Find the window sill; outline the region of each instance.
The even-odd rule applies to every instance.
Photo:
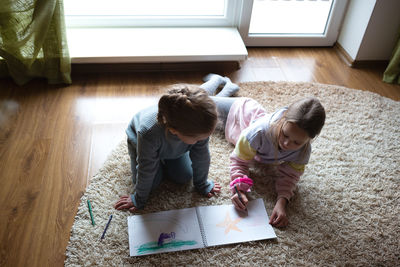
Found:
[[[67,37],[70,55],[72,63],[146,63],[189,62],[230,61],[239,61],[247,59],[247,50],[236,28],[226,27],[213,28],[208,28],[73,28],[67,29]]]

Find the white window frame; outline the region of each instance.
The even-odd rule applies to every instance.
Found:
[[[323,34],[313,34],[307,35],[303,34],[299,35],[295,34],[285,35],[283,34],[249,35],[249,28],[253,4],[253,0],[244,0],[242,4],[242,8],[240,13],[239,32],[246,46],[254,46],[273,47],[282,46],[286,47],[295,46],[297,47],[302,46],[318,47],[316,46],[333,46],[337,39],[342,21],[347,5],[348,0],[334,0],[332,6],[329,16],[326,29]]]
[[[241,9],[242,1],[244,0],[225,0],[226,3],[225,8],[224,16],[205,16],[187,17],[183,16],[175,17],[153,16],[152,17],[146,16],[66,16],[66,22],[67,28],[90,28],[94,27],[99,28],[123,28],[132,27],[130,28],[139,27],[235,27],[239,23],[238,15]]]

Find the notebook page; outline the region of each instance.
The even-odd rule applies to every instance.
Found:
[[[246,217],[243,213],[236,210],[233,204],[228,205],[210,206],[205,206],[197,207],[202,218],[204,230],[208,246],[214,246],[235,243],[245,242],[257,240],[277,238],[272,226],[268,223],[269,221],[268,216],[262,199],[255,199],[257,200],[250,201],[247,207],[248,209],[248,214]]]
[[[128,224],[129,242],[130,256],[136,256],[175,251],[201,248],[204,247],[198,222],[195,208],[188,208],[186,209],[172,210],[140,215],[136,215],[128,217]]]

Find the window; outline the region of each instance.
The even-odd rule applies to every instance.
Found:
[[[235,13],[238,9],[239,0],[112,0],[64,0],[64,6],[67,28],[78,27],[170,27],[183,26],[187,27],[198,26],[224,26],[231,27],[237,24],[235,20]]]
[[[238,22],[237,15],[240,10],[242,0],[102,0],[64,0],[64,7],[67,31],[68,46],[73,63],[100,63],[163,62],[214,61],[236,61],[246,59],[247,51],[236,26]]]
[[[253,2],[252,11],[249,28],[249,35],[266,34],[323,34],[325,31],[332,6],[334,0],[304,1],[273,1],[257,0]]]
[[[347,4],[347,0],[250,0],[243,2],[240,25],[239,26],[241,36],[247,46],[332,46],[336,41],[339,31],[339,27]]]
[[[339,26],[348,0],[112,0],[64,0],[64,5],[69,49],[73,62],[85,63],[94,62],[165,62],[198,61],[226,61],[243,60],[247,55],[246,46],[332,46],[337,39]]]

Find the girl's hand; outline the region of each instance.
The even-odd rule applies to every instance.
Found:
[[[287,217],[285,207],[286,209],[287,200],[284,198],[279,198],[274,208],[270,218],[269,222],[272,226],[279,227],[286,227],[288,224],[288,219]]]
[[[137,209],[134,205],[130,196],[128,195],[123,195],[125,196],[121,196],[119,201],[114,205],[114,208],[118,210],[123,210],[127,209],[131,212],[135,212]]]
[[[213,188],[207,195],[208,198],[212,197],[212,196],[216,194],[214,193],[219,193],[221,191],[221,187],[219,183],[215,183]]]
[[[244,211],[246,211],[248,202],[248,198],[247,198],[246,194],[239,190],[238,189],[238,194],[236,193],[231,197],[231,200],[235,207],[236,208],[239,210]],[[237,195],[240,194],[240,199],[239,195]]]

